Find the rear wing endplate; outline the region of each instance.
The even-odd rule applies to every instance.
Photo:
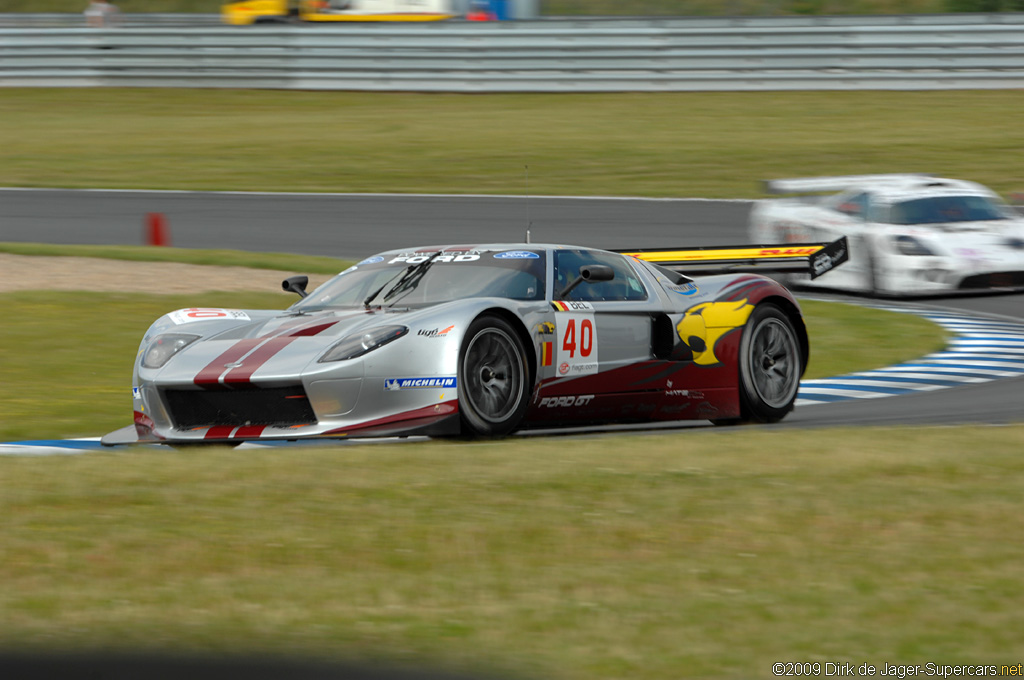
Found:
[[[703,274],[741,272],[766,272],[807,273],[812,280],[849,260],[849,252],[846,236],[830,243],[787,244],[755,246],[732,246],[668,249],[639,249],[614,251],[630,256],[685,274]]]

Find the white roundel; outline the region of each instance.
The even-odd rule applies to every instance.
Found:
[[[247,321],[251,318],[242,310],[235,310],[216,308],[188,308],[174,311],[168,314],[168,316],[172,322],[178,325],[214,319],[229,319]]]

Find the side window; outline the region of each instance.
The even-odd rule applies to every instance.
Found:
[[[647,300],[648,294],[629,261],[623,256],[617,254],[582,250],[560,250],[555,252],[555,298],[559,299],[559,293],[567,287],[579,274],[580,266],[595,264],[610,266],[614,273],[614,278],[609,281],[590,283],[581,283],[571,290],[565,299],[584,301],[618,301]]]
[[[868,207],[866,218],[868,222],[883,223],[889,223],[891,219],[891,206],[883,203],[871,202]]]
[[[869,195],[863,192],[857,194],[851,195],[841,198],[835,206],[837,211],[856,219],[866,219],[869,207]]]

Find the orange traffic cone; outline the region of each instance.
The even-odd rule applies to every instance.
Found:
[[[155,246],[169,246],[169,234],[167,228],[165,216],[161,213],[148,213],[146,220],[146,241],[148,245]]]

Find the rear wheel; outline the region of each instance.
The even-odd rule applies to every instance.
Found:
[[[802,369],[801,347],[792,323],[783,311],[773,304],[766,303],[756,307],[744,328],[740,346],[739,363],[740,396],[742,420],[756,422],[777,422],[792,410],[797,395]]]
[[[528,406],[527,378],[529,374],[524,345],[516,332],[508,322],[498,316],[486,315],[478,318],[470,325],[461,347],[458,372],[460,409],[464,431],[471,435],[498,436],[508,434],[518,427]]]

